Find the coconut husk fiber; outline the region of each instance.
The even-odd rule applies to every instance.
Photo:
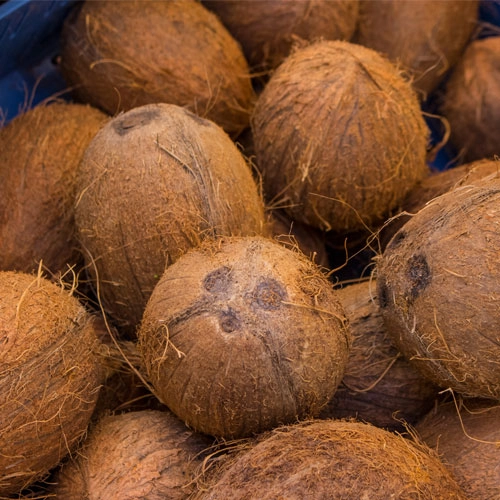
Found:
[[[200,488],[196,499],[275,499],[300,500],[309,498],[338,500],[355,499],[386,500],[392,498],[401,500],[467,499],[449,472],[431,449],[419,442],[364,423],[339,420],[315,420],[291,426],[278,428],[260,437],[229,460],[207,481],[208,485]]]
[[[416,426],[416,430],[423,441],[440,455],[441,459],[454,474],[458,483],[469,497],[478,500],[488,500],[497,498],[500,490],[500,470],[498,466],[500,462],[500,406],[497,401],[485,400],[460,400],[444,402],[437,406],[424,417]]]
[[[500,37],[495,37],[474,40],[468,45],[467,49],[453,70],[446,84],[440,111],[448,121],[451,128],[450,143],[459,153],[462,162],[470,162],[486,158],[491,158],[500,153],[498,135],[500,128],[500,66],[498,62],[500,55]]]
[[[477,28],[479,0],[454,0],[450,1],[432,0],[360,0],[359,19],[353,41],[384,54],[405,72],[422,101],[437,87],[458,61]]]
[[[164,270],[185,252],[207,238],[216,238],[223,235],[256,235],[264,230],[264,205],[250,169],[242,155],[226,133],[217,125],[173,104],[153,104],[135,108],[114,118],[96,135],[86,151],[78,171],[79,195],[75,211],[77,233],[82,246],[86,251],[86,263],[104,309],[120,331],[133,336],[150,294]]]
[[[40,275],[2,271],[0,277],[0,495],[15,495],[37,480],[43,478],[69,453],[73,452],[86,431],[97,399],[102,378],[100,362],[100,343],[96,334],[93,316],[66,290]]]
[[[430,410],[438,394],[438,388],[431,383],[405,359],[394,345],[384,326],[376,294],[376,283],[374,279],[351,284],[338,289],[338,296],[343,306],[351,328],[353,339],[348,362],[342,381],[330,402],[321,412],[320,418],[356,418],[390,430],[404,431],[407,424],[415,424],[424,414]]]
[[[81,263],[82,257],[75,238],[74,217],[75,182],[78,163],[90,141],[107,119],[104,113],[88,105],[55,102],[49,105],[40,105],[18,116],[0,130],[0,148],[2,160],[0,164],[0,269],[30,272],[37,270],[41,260],[44,267],[53,274],[64,274],[69,268]]]
[[[343,41],[322,41],[294,51],[277,69],[258,98],[251,120],[257,167],[262,173],[264,194],[268,205],[286,210],[290,217],[324,230],[342,233],[364,230],[384,220],[388,214],[427,172],[426,153],[428,130],[423,119],[416,95],[391,62],[371,49]]]
[[[149,379],[161,401],[194,430],[225,439],[247,437],[285,423],[316,416],[333,394],[343,375],[350,345],[350,331],[332,285],[318,267],[300,252],[286,248],[271,239],[260,237],[227,237],[214,242],[208,241],[185,254],[166,270],[154,290],[148,303],[138,332],[139,344]]]
[[[216,16],[197,1],[190,0],[164,1],[148,1],[135,0],[126,2],[106,1],[89,1],[77,6],[67,18],[62,31],[61,70],[76,98],[105,110],[111,115],[150,103],[166,102],[185,107],[201,116],[215,121],[231,135],[237,135],[247,126],[254,97],[247,63],[241,48]]]
[[[96,425],[92,427],[82,447],[73,459],[67,460],[55,474],[52,492],[58,500],[80,500],[84,498],[90,500],[143,500],[177,500],[186,499],[194,488],[193,480],[197,469],[204,457],[203,451],[211,446],[213,440],[192,431],[168,411],[143,410],[114,415],[103,416]]]
[[[385,326],[399,349],[413,365],[438,386],[451,389],[465,396],[499,399],[500,395],[500,377],[499,309],[500,291],[498,287],[500,268],[498,250],[500,243],[498,227],[500,215],[500,180],[496,173],[475,182],[468,184],[435,198],[416,214],[394,235],[377,263],[377,292]]]
[[[302,0],[252,0],[251,2],[235,0],[208,0],[203,3],[209,9],[216,13],[226,27],[240,44],[253,72],[257,73],[274,69],[288,56],[295,45],[319,39],[332,40],[348,40],[353,36],[358,16],[359,0],[314,0],[306,2]]]

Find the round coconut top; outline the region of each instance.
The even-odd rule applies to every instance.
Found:
[[[376,293],[376,280],[372,279],[349,285],[338,289],[338,296],[343,306],[351,328],[353,340],[349,355],[349,359],[342,382],[326,408],[319,415],[323,418],[356,418],[387,429],[404,431],[405,423],[413,424],[430,409],[437,395],[438,389],[424,377],[401,355],[384,326]]]
[[[36,480],[42,478],[67,454],[73,451],[86,430],[97,399],[102,376],[99,360],[100,343],[97,338],[93,318],[69,292],[39,275],[2,271],[0,277],[0,495],[16,494]]]
[[[209,439],[192,431],[168,411],[145,410],[105,416],[90,431],[82,447],[72,460],[65,462],[56,474],[54,491],[57,499],[120,500],[146,499],[151,500],[179,500],[187,498],[193,487],[194,474],[204,457],[203,451],[209,448],[212,443]]]
[[[289,55],[293,46],[308,41],[320,39],[332,40],[339,39],[348,40],[353,36],[358,16],[359,0],[311,0],[306,2],[302,0],[253,0],[249,2],[237,0],[210,0],[203,3],[206,7],[215,12],[235,38],[239,41],[252,70],[256,72],[275,68]]]
[[[226,133],[217,125],[173,104],[153,104],[135,108],[110,120],[93,139],[86,151],[78,171],[78,197],[75,213],[77,232],[82,245],[87,251],[87,262],[93,278],[99,281],[99,292],[105,309],[119,326],[132,331],[140,320],[148,298],[164,269],[190,248],[198,245],[202,240],[223,235],[252,235],[262,233],[264,226],[264,206],[250,169],[242,155]]]
[[[216,16],[195,0],[145,2],[138,0],[124,1],[83,2],[66,20],[62,31],[61,70],[77,98],[101,108],[113,115],[120,111],[155,102],[166,102],[184,106],[203,117],[213,120],[231,134],[237,134],[247,126],[254,97],[247,63],[241,48]]]
[[[405,1],[397,0],[361,0],[357,30],[353,40],[357,43],[371,48],[386,55],[404,71],[412,81],[412,85],[423,99],[434,90],[458,61],[477,26],[479,1],[475,0],[457,0],[451,1],[433,0]]]
[[[264,500],[280,498],[295,500],[310,498],[338,500],[355,499],[385,500],[392,498],[407,500],[466,499],[465,495],[434,452],[422,444],[368,424],[339,420],[314,420],[309,422],[278,428],[260,437],[258,441],[241,450],[233,459],[225,464],[205,490],[200,492],[197,499],[245,499],[260,498]]]
[[[453,70],[447,82],[440,110],[448,121],[451,128],[450,142],[461,155],[463,161],[468,162],[491,157],[500,154],[500,147],[497,133],[500,128],[500,56],[500,37],[495,36],[487,38],[475,40],[469,44],[464,54]]]
[[[390,239],[405,222],[434,198],[454,189],[488,176],[492,174],[500,173],[500,162],[496,160],[491,160],[485,159],[464,164],[442,171],[431,172],[411,190],[405,199],[401,202],[401,212],[397,213],[395,217],[385,223],[383,228],[380,231],[383,249]]]
[[[429,203],[415,215],[394,235],[377,263],[377,284],[379,301],[386,327],[399,349],[423,374],[442,387],[451,388],[466,396],[498,399],[500,395],[500,338],[499,291],[500,265],[498,250],[500,243],[500,180],[497,174],[492,175],[439,196]]]
[[[138,336],[148,376],[162,402],[191,427],[207,434],[225,438],[245,437],[287,423],[317,415],[331,397],[340,382],[347,360],[350,337],[343,311],[331,284],[319,268],[301,253],[290,250],[272,240],[261,237],[233,237],[205,243],[187,253],[166,270],[153,292],[146,308]]]
[[[322,41],[296,51],[279,66],[258,98],[251,122],[258,169],[262,171],[264,192],[268,202],[274,206],[283,206],[293,218],[323,229],[344,232],[357,231],[384,219],[388,213],[427,172],[426,151],[428,133],[416,95],[391,62],[371,49],[343,41]]]
[[[74,236],[74,214],[75,182],[78,163],[90,141],[107,119],[105,114],[91,106],[71,103],[55,102],[49,105],[40,105],[21,114],[0,130],[0,149],[2,156],[0,167],[0,269],[30,272],[37,270],[41,259],[44,266],[53,273],[64,271],[81,260]]]
[[[491,500],[498,496],[500,481],[500,470],[498,466],[500,459],[500,407],[497,401],[479,400],[465,400],[459,404],[453,401],[439,405],[417,424],[416,429],[424,442],[439,453],[443,461],[454,474],[458,483],[469,497],[478,500]]]

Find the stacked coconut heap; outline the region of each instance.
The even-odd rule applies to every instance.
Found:
[[[22,113],[0,131],[0,498],[121,499],[260,498],[483,499],[498,496],[500,366],[499,309],[500,181],[491,132],[499,116],[492,86],[496,39],[476,39],[478,2],[320,0],[181,2],[83,2],[66,19],[61,38],[61,68],[73,100],[47,103]],[[423,112],[433,102],[460,158],[454,168],[435,174],[428,163],[441,145],[432,143]]]

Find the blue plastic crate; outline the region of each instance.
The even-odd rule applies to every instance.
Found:
[[[66,85],[52,59],[57,55],[61,27],[64,19],[77,1],[73,0],[10,0],[0,5],[0,122],[8,122],[23,110],[36,104],[46,98],[64,92]]]

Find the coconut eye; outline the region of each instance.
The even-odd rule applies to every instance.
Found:
[[[218,268],[206,275],[203,281],[203,285],[206,290],[212,293],[225,292],[229,287],[231,280],[230,272],[231,272],[230,268],[226,266]]]
[[[254,290],[252,296],[252,306],[261,308],[267,310],[274,310],[279,308],[286,296],[286,292],[282,285],[279,282],[272,278],[261,278]]]
[[[220,314],[220,325],[222,330],[227,333],[231,333],[239,329],[241,324],[240,320],[236,312],[230,308],[226,311],[222,311]]]

